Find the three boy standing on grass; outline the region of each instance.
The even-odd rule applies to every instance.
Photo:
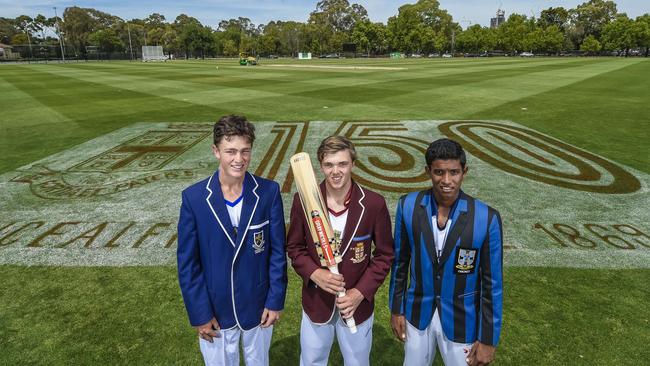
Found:
[[[226,116],[215,122],[213,152],[220,165],[213,175],[183,190],[178,229],[178,277],[190,324],[196,328],[204,361],[208,365],[239,365],[240,343],[246,365],[268,365],[272,331],[283,309],[287,286],[285,243],[294,268],[303,279],[302,295],[303,315],[301,330],[301,365],[326,365],[333,340],[336,335],[346,365],[368,365],[372,338],[374,295],[392,267],[389,300],[391,327],[397,339],[404,343],[405,353],[404,365],[431,365],[438,347],[446,365],[485,365],[492,361],[500,333],[502,316],[502,231],[500,213],[459,189],[467,170],[465,153],[459,143],[446,139],[434,141],[427,150],[425,169],[432,182],[432,189],[408,194],[398,200],[394,236],[390,233],[390,219],[385,201],[380,195],[358,185],[352,178],[356,152],[352,143],[344,137],[334,136],[324,139],[318,151],[318,159],[325,179],[321,185],[334,229],[341,232],[343,262],[339,265],[342,275],[335,275],[320,266],[314,245],[306,234],[300,201],[293,200],[287,244],[283,208],[278,183],[247,173],[255,135],[255,127],[242,116]],[[354,316],[359,331],[353,335],[343,321]],[[346,289],[346,296],[337,299],[335,292]]]

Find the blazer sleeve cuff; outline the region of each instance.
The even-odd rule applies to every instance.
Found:
[[[316,270],[321,268],[321,267],[310,261],[309,262],[304,264],[303,268],[301,269],[299,273],[303,279],[304,285],[304,286],[308,286],[311,281],[310,277]]]
[[[357,285],[353,288],[356,288],[364,297],[367,301],[373,301],[375,294],[377,289],[373,287],[369,286],[365,286],[365,285],[361,283],[357,283]]]
[[[194,327],[203,325],[209,322],[214,316],[211,312],[204,312],[206,313],[198,314],[191,314],[190,317],[190,322],[191,326],[195,326]]]

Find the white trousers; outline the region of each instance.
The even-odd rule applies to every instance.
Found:
[[[211,343],[199,337],[200,348],[206,366],[240,366],[239,353],[239,344],[241,339],[245,362],[247,366],[269,365],[269,350],[272,336],[273,326],[266,328],[259,326],[249,330],[243,331],[238,327],[220,331],[221,336],[218,338],[213,337],[213,342]]]
[[[443,361],[446,366],[467,366],[466,359],[473,344],[457,343],[450,340],[445,336],[441,325],[440,318],[436,309],[431,322],[425,330],[419,330],[406,321],[406,341],[404,347],[405,351],[404,366],[429,366],[433,363],[436,353],[436,344],[440,351]]]
[[[372,344],[372,329],[374,314],[368,319],[361,324],[357,324],[357,334],[352,334],[341,318],[337,309],[329,323],[319,325],[311,322],[311,321],[303,310],[300,333],[301,352],[300,359],[300,366],[327,366],[330,352],[335,335],[342,354],[345,366],[369,366],[369,357]]]

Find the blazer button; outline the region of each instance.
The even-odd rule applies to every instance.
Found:
[[[441,279],[441,276],[440,275],[436,275],[436,279],[439,280]]]
[[[440,295],[436,295],[436,300],[440,300]]]

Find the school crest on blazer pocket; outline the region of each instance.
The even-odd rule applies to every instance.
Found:
[[[367,253],[365,251],[365,246],[363,242],[358,242],[353,249],[353,256],[351,259],[352,262],[356,264],[363,262],[366,258],[367,257]]]
[[[254,232],[254,237],[253,248],[255,252],[255,254],[259,254],[265,250],[265,245],[264,232],[262,231],[257,231],[259,232]]]
[[[476,249],[467,249],[459,248],[457,252],[456,264],[454,268],[454,273],[459,274],[469,274],[474,272],[475,268],[475,262],[477,251]]]

